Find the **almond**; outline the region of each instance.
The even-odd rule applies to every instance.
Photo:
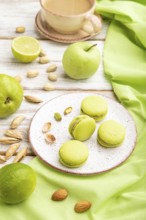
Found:
[[[21,140],[23,139],[23,136],[21,132],[15,129],[16,130],[12,129],[14,130],[6,130],[4,134],[6,135],[4,136],[15,138]]]
[[[37,104],[43,102],[40,98],[32,96],[27,95],[23,97],[27,100],[25,101],[27,101],[31,103],[33,103]]]
[[[1,155],[0,156],[0,164],[6,162],[6,160],[5,156]]]
[[[16,28],[16,33],[24,33],[25,31],[25,27],[23,26],[19,26],[17,27]]]
[[[5,155],[7,161],[7,159],[8,159],[15,154],[17,150],[20,146],[20,143],[17,143],[10,145],[6,152],[6,157]]]
[[[41,57],[46,56],[46,53],[42,48],[39,55]]]
[[[21,116],[16,116],[18,117],[14,118],[10,125],[11,130],[12,129],[16,129],[22,122],[25,118],[23,115],[19,115]]]
[[[60,189],[56,191],[55,191],[52,196],[51,199],[54,201],[61,201],[67,198],[68,194],[67,190],[65,189]]]
[[[20,161],[26,156],[28,148],[26,147],[24,148],[23,148],[18,152],[13,161],[13,163],[16,163]]]
[[[91,204],[89,201],[80,201],[76,203],[74,207],[75,212],[80,213],[87,211],[89,208],[90,210]]]
[[[11,144],[19,142],[20,140],[15,138],[9,137],[1,137],[0,140],[0,144],[7,145],[7,144]]]

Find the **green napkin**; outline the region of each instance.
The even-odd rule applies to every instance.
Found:
[[[138,139],[136,147],[129,159],[120,166],[106,173],[92,176],[78,176],[62,173],[46,165],[37,158],[33,160],[30,164],[37,173],[37,186],[35,191],[29,199],[20,204],[11,206],[0,203],[0,219],[5,220],[80,220],[146,220],[146,125],[146,60],[146,9],[144,1],[103,1],[98,2],[96,10],[101,13],[107,18],[112,20],[107,36],[104,49],[104,66],[105,74],[111,82],[115,93],[120,101],[130,112],[136,123],[138,134]],[[74,212],[74,205],[77,201],[86,199],[92,202],[92,206],[90,210],[82,214],[78,214]],[[53,192],[59,188],[65,188],[69,191],[69,195],[67,199],[61,202],[54,202],[50,199]]]

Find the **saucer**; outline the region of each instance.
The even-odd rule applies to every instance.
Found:
[[[66,35],[62,34],[61,34],[55,31],[52,27],[48,25],[42,17],[41,15],[41,11],[39,11],[36,16],[35,21],[36,26],[39,33],[46,38],[57,42],[66,43],[71,43],[79,41],[84,41],[91,38],[97,34],[99,32],[91,34],[88,33],[82,30],[81,30],[75,34]]]
[[[80,106],[83,99],[88,96],[94,94],[86,92],[78,92],[76,93],[70,93],[56,97],[52,99],[47,102],[38,110],[34,116],[30,125],[29,134],[29,138],[32,148],[36,155],[50,166],[57,170],[68,173],[82,175],[89,175],[96,174],[108,171],[122,164],[132,153],[135,147],[137,135],[135,124],[132,118],[127,110],[119,103],[115,101],[110,98],[103,96],[97,93],[97,95],[102,97],[107,100],[108,106],[108,112],[104,120],[96,123],[96,130],[90,139],[83,142],[88,146],[89,151],[89,155],[88,159],[84,165],[80,167],[76,168],[70,168],[62,165],[59,160],[59,150],[62,144],[67,141],[71,140],[72,138],[68,131],[68,127],[73,118],[80,114]],[[106,148],[101,146],[97,141],[97,132],[100,125],[104,121],[113,119],[120,123],[124,126],[126,130],[126,134],[124,142],[118,147],[114,148]],[[42,133],[42,129],[45,123],[48,122],[48,118],[52,125],[51,129],[48,133],[55,135],[56,141],[52,143],[46,143],[44,133]],[[54,118],[54,114],[56,111],[62,114],[62,118],[61,122],[57,122]],[[63,115],[64,109],[71,106],[73,110],[69,115]]]

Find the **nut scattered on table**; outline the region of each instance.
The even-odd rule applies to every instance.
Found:
[[[37,70],[29,70],[27,73],[27,78],[33,78],[38,76],[39,75],[39,71]]]
[[[6,160],[12,157],[16,152],[18,148],[19,148],[21,144],[20,143],[17,143],[10,145],[6,152],[6,157],[5,155]]]
[[[49,72],[53,72],[56,71],[57,67],[55,64],[51,64],[47,69],[46,71],[49,73]]]
[[[19,116],[18,116],[15,118],[13,120],[10,125],[11,130],[12,129],[16,129],[22,122],[25,118],[25,116],[21,115]]]
[[[55,191],[52,196],[51,199],[54,201],[61,201],[67,198],[68,194],[67,190],[65,189],[60,189],[56,191]]]
[[[26,156],[28,148],[27,147],[22,149],[17,153],[17,154],[14,159],[13,162],[14,163],[16,163],[20,161]]]
[[[49,72],[48,77],[49,80],[52,81],[57,81],[57,74],[53,72]]]
[[[88,210],[88,208],[89,210],[91,206],[91,202],[84,200],[86,201],[80,201],[75,204],[74,208],[75,212],[80,213],[82,213]]]
[[[21,140],[23,139],[23,136],[21,132],[17,130],[6,130],[4,134],[6,136],[14,138]]]
[[[27,101],[31,103],[38,104],[42,102],[43,102],[40,98],[32,96],[27,95],[23,97],[27,100],[25,101]]]
[[[55,142],[56,140],[56,139],[54,135],[49,133],[48,135],[48,132],[45,136],[45,141],[49,144],[51,144]]]
[[[1,137],[0,140],[0,144],[3,144],[4,145],[16,143],[20,141],[19,139],[10,137]]]
[[[42,132],[45,133],[46,133],[50,130],[51,126],[51,122],[47,122],[43,125]]]
[[[51,83],[47,83],[43,86],[43,90],[47,91],[51,91],[55,89],[54,85],[51,84]]]
[[[6,162],[6,159],[4,155],[0,155],[0,163],[2,163]]]
[[[23,26],[19,26],[17,27],[16,28],[16,33],[24,33],[25,31],[25,27]]]
[[[16,75],[14,78],[20,83],[22,81],[22,77],[20,75]]]
[[[39,63],[42,64],[46,64],[50,62],[49,58],[46,56],[41,57],[39,59]]]
[[[70,106],[71,107],[67,107],[64,111],[64,115],[66,115],[72,112],[72,107]]]
[[[56,112],[55,111],[54,116],[55,120],[57,121],[61,121],[62,119],[62,117],[60,113]]]
[[[42,49],[41,48],[39,56],[42,57],[47,55],[45,51]]]

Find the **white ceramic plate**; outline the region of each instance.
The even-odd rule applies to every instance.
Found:
[[[99,173],[107,171],[119,165],[128,158],[133,151],[135,146],[137,133],[134,122],[132,118],[128,112],[122,105],[115,101],[111,99],[104,96],[108,103],[108,113],[106,117],[103,121],[97,123],[96,130],[93,135],[89,140],[85,141],[89,149],[89,157],[86,163],[82,166],[78,168],[68,168],[64,166],[59,162],[59,158],[58,153],[60,146],[65,142],[72,139],[68,131],[68,126],[71,120],[76,116],[80,114],[80,105],[83,98],[89,95],[94,95],[86,92],[84,93],[80,93],[70,93],[65,95],[59,96],[49,101],[40,108],[37,112],[33,118],[30,126],[29,135],[30,142],[32,146],[35,153],[44,161],[51,166],[61,171],[62,171],[74,174],[86,175]],[[104,121],[109,119],[113,119],[119,122],[125,126],[126,130],[126,136],[124,141],[122,145],[116,148],[105,148],[100,146],[97,142],[97,131],[100,124]],[[44,138],[42,131],[43,124],[49,121],[52,125],[50,133],[56,136],[56,142],[52,144],[47,144]],[[58,122],[54,120],[54,112],[59,112],[62,116],[62,121]],[[73,108],[71,113],[67,115],[63,115],[64,109],[70,106]]]

